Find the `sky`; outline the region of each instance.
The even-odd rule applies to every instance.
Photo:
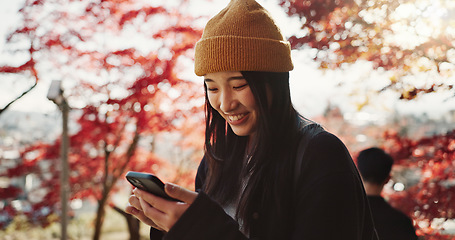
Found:
[[[425,113],[431,117],[438,118],[451,109],[455,109],[455,98],[442,94],[429,94],[416,101],[407,102],[397,101],[399,93],[387,91],[379,95],[372,93],[388,84],[388,73],[372,71],[371,64],[365,62],[356,64],[344,70],[325,71],[318,69],[318,65],[312,60],[313,50],[302,50],[298,51],[292,50],[292,56],[295,68],[291,73],[291,94],[294,105],[303,115],[310,117],[322,114],[328,103],[337,105],[346,113],[358,113],[357,105],[367,98],[370,104],[361,110],[373,117],[390,115],[396,112],[407,114],[421,114]],[[21,111],[32,111],[45,112],[56,111],[56,106],[45,97],[50,85],[50,80],[44,80],[39,82],[35,89],[11,106],[10,110]],[[17,12],[24,0],[0,0],[0,63],[14,61],[3,54],[5,37],[7,33],[13,29],[14,25],[19,20]],[[289,19],[277,5],[275,0],[258,0],[259,3],[269,10],[286,37],[292,36],[292,29],[299,29],[299,23],[297,19]],[[2,107],[21,92],[27,86],[18,86],[11,77],[7,76],[0,80],[0,106]],[[211,5],[201,8],[199,4],[194,4],[195,8],[189,11],[204,11],[204,14],[213,16],[227,4],[229,0],[215,0]]]

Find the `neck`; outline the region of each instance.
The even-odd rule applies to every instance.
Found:
[[[377,184],[368,182],[364,182],[364,186],[366,194],[369,196],[380,196],[384,185],[382,184]]]

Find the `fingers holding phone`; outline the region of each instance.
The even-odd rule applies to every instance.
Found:
[[[199,193],[191,191],[177,185],[167,183],[166,185],[157,177],[151,174],[135,172],[128,172],[126,176],[127,180],[134,186],[137,188],[133,190],[134,195],[130,196],[129,202],[126,211],[137,217],[141,221],[160,230],[168,231],[177,221],[194,201]]]
[[[128,206],[130,206],[134,208],[134,209],[138,211],[142,211],[142,210],[139,199],[138,199],[136,195],[134,195],[134,192],[129,198],[128,200],[129,204]]]
[[[144,191],[139,189],[135,189],[134,193],[139,200],[141,207],[145,216],[153,221],[159,227],[165,231],[169,231],[172,227],[180,218],[183,214],[194,201],[199,193],[190,191],[176,185],[167,183],[165,188],[168,195],[174,199],[180,200],[178,201],[170,201]]]
[[[145,216],[144,211],[143,213],[140,203],[140,201],[134,194],[130,196],[129,200],[129,204],[126,206],[125,211],[126,212],[134,216],[142,222],[148,225],[161,231],[163,231],[163,229],[157,226],[152,220]]]
[[[166,193],[164,188],[165,184],[156,176],[152,174],[140,172],[136,172],[130,171],[126,174],[126,179],[135,187],[142,190],[160,197],[164,198],[168,200],[176,201],[178,200],[174,199],[168,195]]]
[[[180,186],[170,183],[166,183],[165,186],[165,190],[166,194],[170,196],[174,199],[187,203],[192,204],[196,198],[197,198],[198,194],[197,192],[191,191]]]

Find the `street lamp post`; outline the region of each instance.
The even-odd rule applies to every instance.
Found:
[[[68,156],[69,143],[68,132],[68,122],[69,106],[63,94],[63,90],[61,87],[61,80],[53,80],[49,89],[47,96],[48,99],[52,101],[58,106],[62,113],[62,129],[61,152],[61,175],[60,173],[61,186],[61,240],[67,240],[68,210],[68,204],[69,186],[68,182],[69,177]]]

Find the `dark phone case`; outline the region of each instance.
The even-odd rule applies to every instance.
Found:
[[[163,198],[168,199],[166,200],[179,201],[177,200],[172,198],[165,193],[164,188],[164,184],[159,178],[152,174],[146,173],[137,172],[129,171],[126,175],[126,179],[134,186],[140,189],[148,192]]]

